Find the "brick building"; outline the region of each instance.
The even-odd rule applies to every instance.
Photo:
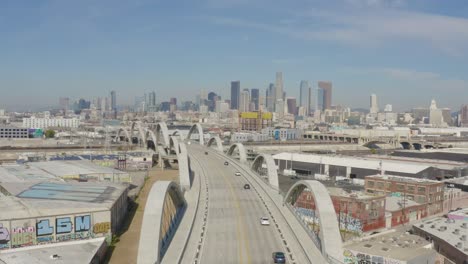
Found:
[[[388,196],[399,196],[426,206],[427,215],[429,216],[443,212],[444,190],[444,183],[432,180],[411,178],[398,176],[384,175],[365,176],[365,189],[366,193],[387,195]]]
[[[386,206],[385,211],[391,215],[387,221],[387,227],[392,228],[401,225],[410,223],[419,220],[428,216],[425,204],[419,204],[411,200],[407,199],[404,200],[400,197],[386,197]]]
[[[353,233],[357,235],[374,230],[382,228],[385,228],[385,196],[379,195],[366,194],[361,192],[348,192],[340,188],[327,188],[330,194],[334,207],[336,213],[339,220],[340,230]],[[295,206],[307,210],[312,211],[314,216],[316,208],[315,202],[311,193],[306,189],[301,193],[296,202]]]

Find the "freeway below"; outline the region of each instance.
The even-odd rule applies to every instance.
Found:
[[[256,183],[250,182],[246,172],[242,171],[242,176],[234,176],[240,166],[229,159],[229,165],[224,165],[226,158],[212,149],[193,144],[188,147],[191,163],[197,163],[205,170],[201,173],[196,171],[194,175],[202,175],[202,195],[200,199],[201,204],[195,224],[186,249],[182,258],[182,263],[244,263],[248,264],[265,263],[272,263],[272,253],[278,251],[284,252],[287,257],[287,263],[311,263],[298,241],[284,241],[288,239],[293,240],[291,232],[279,219],[277,208],[273,211],[273,202],[261,197],[255,189]],[[270,226],[262,226],[259,219],[265,216],[270,218]],[[202,211],[206,206],[206,230],[201,220],[203,216]],[[252,189],[244,189],[244,185],[248,183]],[[271,216],[276,219],[273,223]],[[201,245],[198,249],[194,245]]]

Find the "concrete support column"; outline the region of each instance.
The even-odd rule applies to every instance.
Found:
[[[329,164],[324,164],[324,174],[328,176],[329,176]]]
[[[347,167],[346,168],[346,178],[350,178],[351,171],[351,167],[349,166]]]

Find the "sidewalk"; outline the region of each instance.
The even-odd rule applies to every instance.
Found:
[[[161,169],[154,167],[149,172],[149,176],[144,185],[132,209],[129,213],[122,229],[120,237],[120,241],[116,243],[115,248],[109,248],[112,252],[108,262],[111,264],[127,264],[136,263],[138,251],[138,247],[140,236],[140,231],[145,207],[149,192],[154,183],[159,180],[166,180],[178,182],[178,170],[167,170],[161,171]]]

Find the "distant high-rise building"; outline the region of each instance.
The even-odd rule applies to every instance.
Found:
[[[319,87],[317,89],[316,106],[316,110],[322,111],[325,110],[325,104],[324,89]]]
[[[288,97],[286,101],[287,103],[287,110],[289,114],[297,115],[297,111],[296,98],[290,97],[289,98]]]
[[[170,106],[171,106],[170,102],[161,102],[160,107],[160,111],[165,112],[169,112],[170,110]]]
[[[115,91],[111,91],[110,93],[111,103],[110,102],[111,109],[112,111],[116,111],[117,109],[117,104],[116,93]]]
[[[463,105],[460,110],[460,112],[459,117],[460,115],[459,121],[459,125],[462,127],[468,127],[468,105]]]
[[[69,106],[70,102],[70,99],[67,97],[61,97],[60,99],[59,97],[59,102],[60,110],[63,110],[65,113],[68,109],[69,111],[70,104]]]
[[[175,97],[171,98],[170,99],[170,104],[173,105],[177,105],[177,98],[173,98]]]
[[[252,90],[251,88],[251,101],[254,105],[254,109],[250,109],[253,111],[258,111],[259,109],[260,102],[259,100],[260,98],[259,89],[257,89],[253,88]]]
[[[437,105],[435,100],[433,99],[431,102],[431,104],[429,110],[429,121],[432,126],[439,127],[446,125],[443,120],[442,110],[437,108]]]
[[[215,111],[216,103],[216,102],[218,99],[218,97],[216,93],[214,92],[209,92],[207,101],[208,111],[212,112]]]
[[[232,81],[231,84],[231,109],[239,109],[240,90],[240,81]]]
[[[275,96],[275,100],[276,102],[279,98],[280,99],[284,100],[283,95],[283,76],[282,72],[278,72],[277,71],[276,76],[275,89],[276,87]]]
[[[310,103],[311,97],[311,88],[309,85],[308,81],[303,80],[300,84],[300,91],[299,106],[304,108],[304,115],[308,115],[311,107],[311,101]]]
[[[275,87],[273,83],[270,83],[269,86],[266,91],[266,106],[268,111],[273,112],[275,108]]]
[[[372,114],[376,114],[380,111],[379,110],[377,102],[377,98],[376,94],[371,94],[370,99],[370,113]]]
[[[332,84],[331,82],[319,81],[317,86],[323,90],[323,109],[321,110],[330,109],[331,109],[332,103]]]
[[[157,111],[156,102],[156,93],[153,91],[149,93],[147,97],[146,110],[150,112],[155,112]],[[167,106],[168,110],[166,111],[169,111],[169,106],[168,108]]]
[[[250,104],[250,94],[249,89],[245,89],[241,92],[240,96],[239,105],[239,112],[247,112],[251,110],[249,108]]]

